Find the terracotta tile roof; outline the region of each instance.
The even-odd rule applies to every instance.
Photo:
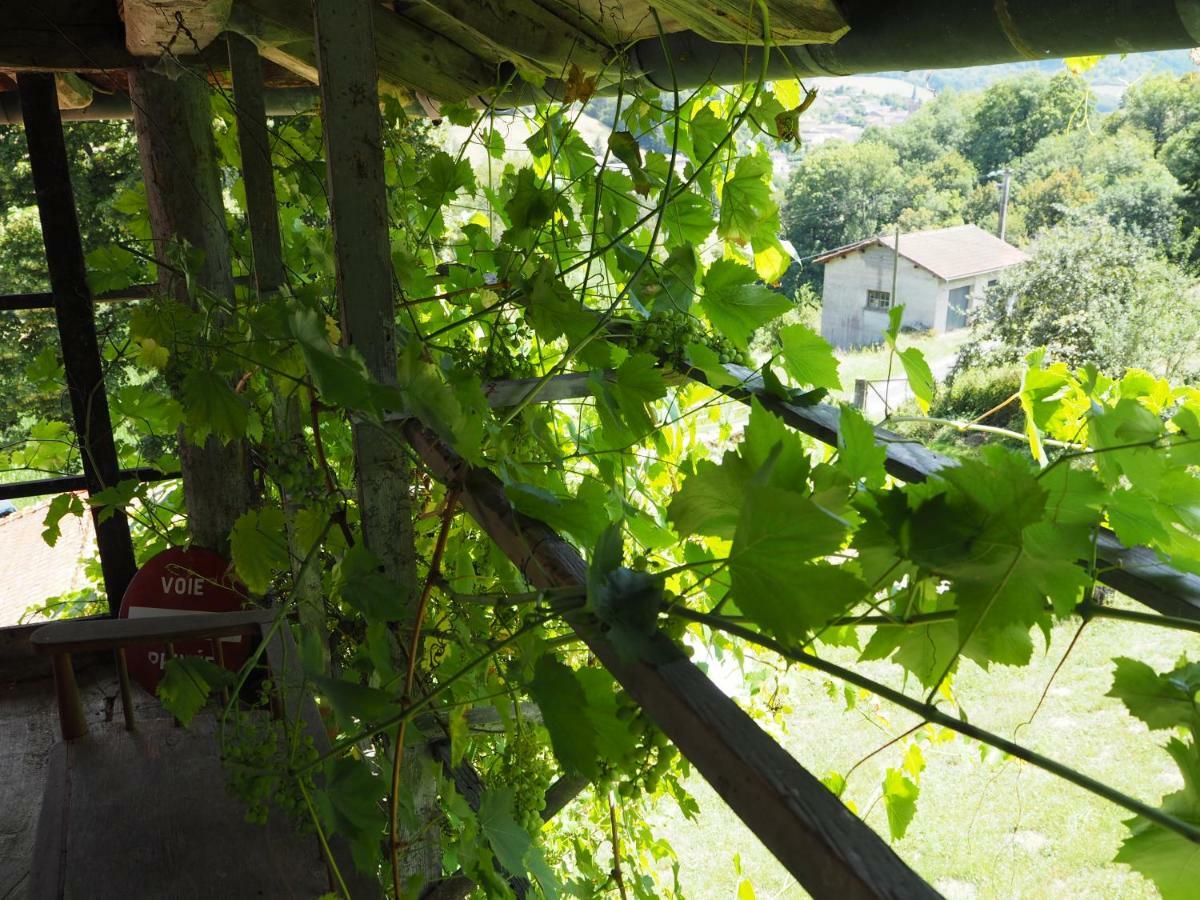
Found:
[[[91,515],[65,517],[60,521],[61,535],[53,548],[42,539],[44,517],[51,500],[48,499],[0,518],[0,627],[17,624],[21,621],[28,607],[39,605],[48,598],[85,587],[84,561],[97,552]]]
[[[900,255],[944,280],[948,281],[1003,269],[1029,259],[1024,252],[975,225],[965,225],[927,231],[902,233],[900,237]],[[826,263],[854,251],[877,245],[891,249],[895,248],[895,234],[873,237],[834,249],[813,259],[814,263]]]

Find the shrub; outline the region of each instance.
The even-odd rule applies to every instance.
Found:
[[[930,410],[930,416],[971,422],[999,406],[1020,390],[1022,367],[1015,365],[1005,365],[980,368],[970,368],[957,372],[953,380],[936,395]],[[987,417],[982,423],[1017,430],[1023,428],[1023,418],[1019,404],[1014,401]]]

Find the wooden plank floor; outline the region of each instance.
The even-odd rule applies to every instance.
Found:
[[[12,682],[0,681],[0,900],[25,900],[29,896],[32,847],[45,783],[45,772],[49,754],[59,735],[52,679],[44,678],[28,681]],[[88,723],[97,726],[112,718],[118,691],[115,675],[104,666],[95,666],[78,673]],[[139,705],[139,715],[149,717],[164,715],[156,702],[147,696]],[[118,704],[115,715],[121,718]]]

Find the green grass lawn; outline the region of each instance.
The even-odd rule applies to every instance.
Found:
[[[980,745],[959,737],[949,742],[923,745],[926,761],[915,819],[895,850],[948,898],[1124,898],[1158,896],[1152,885],[1127,868],[1110,862],[1124,834],[1125,811],[1024,763],[993,753],[982,754]],[[989,675],[968,662],[956,682],[956,694],[974,723],[1004,734],[1152,804],[1180,785],[1178,773],[1158,742],[1166,740],[1127,715],[1119,702],[1107,697],[1114,656],[1132,655],[1160,669],[1173,665],[1182,652],[1200,656],[1200,637],[1148,626],[1097,620],[1086,627],[1056,678],[1050,679],[1078,626],[1068,622],[1055,630],[1049,652],[1038,655],[1027,669],[996,668]],[[679,853],[683,888],[691,898],[733,898],[739,882],[734,863],[735,853],[758,898],[794,898],[808,896],[697,775],[688,783],[703,811],[698,821],[688,822],[673,807],[660,810],[653,824]],[[784,676],[790,707],[775,735],[812,773],[847,772],[860,758],[916,723],[916,717],[868,697],[848,711],[839,691],[831,698],[826,677],[797,667]],[[850,777],[845,797],[877,832],[888,832],[879,786],[885,768],[899,766],[903,742],[866,761]],[[895,667],[873,663],[860,667],[875,678],[897,684]],[[1047,684],[1046,698],[1030,722]]]
[[[890,352],[884,344],[875,347],[838,352],[840,377],[844,391],[836,399],[852,400],[855,380],[860,378],[874,380],[887,378]],[[959,351],[970,339],[970,331],[965,328],[951,332],[940,334],[924,332],[901,335],[899,341],[900,348],[916,347],[921,350],[936,376],[941,376],[953,361]],[[903,370],[898,361],[893,361],[892,377],[903,378]]]

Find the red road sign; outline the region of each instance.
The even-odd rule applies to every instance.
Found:
[[[236,611],[247,608],[247,599],[244,589],[230,574],[227,562],[215,552],[199,548],[171,548],[156,555],[142,566],[131,581],[123,597],[119,616],[125,618]],[[166,656],[166,645],[147,645],[125,649],[130,676],[149,692],[154,693],[163,672]],[[251,639],[248,635],[220,638],[225,666],[235,671],[245,663],[251,648]],[[215,661],[214,640],[175,641],[174,650],[177,655],[198,655]]]

